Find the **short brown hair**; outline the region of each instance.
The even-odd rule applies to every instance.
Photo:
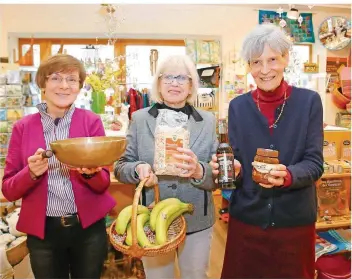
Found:
[[[80,88],[82,88],[86,77],[86,72],[84,67],[82,63],[76,58],[70,55],[66,54],[58,54],[48,58],[47,60],[43,61],[40,65],[36,75],[36,82],[39,88],[45,88],[45,84],[48,76],[55,73],[78,70],[79,76]]]

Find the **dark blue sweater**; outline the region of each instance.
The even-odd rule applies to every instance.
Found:
[[[323,112],[321,98],[316,92],[305,89],[293,87],[292,92],[285,105],[282,115],[271,135],[266,117],[260,113],[250,93],[238,97],[231,101],[229,108],[229,139],[236,157],[242,164],[241,178],[236,183],[238,187],[232,194],[230,204],[230,215],[246,223],[260,226],[264,228],[269,226],[286,227],[313,224],[316,220],[317,205],[315,183],[321,176],[323,172]],[[252,181],[252,164],[257,148],[265,148],[278,150],[280,163],[287,166],[292,175],[292,184],[288,187],[274,187],[270,189],[264,188]],[[277,117],[280,111],[280,105],[275,111]]]

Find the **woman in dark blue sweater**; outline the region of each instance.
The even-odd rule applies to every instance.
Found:
[[[283,79],[284,69],[288,65],[291,42],[281,29],[270,24],[264,24],[256,27],[245,39],[243,46],[243,55],[248,64],[251,73],[257,85],[257,89],[238,97],[231,101],[229,109],[229,138],[237,160],[234,165],[241,166],[237,182],[237,189],[232,193],[229,210],[230,217],[222,278],[314,278],[315,247],[316,195],[315,183],[323,174],[323,110],[320,95],[313,91],[288,85]],[[279,164],[271,165],[267,184],[255,183],[252,178],[252,164],[258,148],[273,149],[279,152]],[[214,174],[219,173],[215,155],[211,164]]]

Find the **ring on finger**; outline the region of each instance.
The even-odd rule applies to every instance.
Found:
[[[270,174],[271,176],[271,171],[275,170],[272,168],[270,170],[269,168],[268,174]]]

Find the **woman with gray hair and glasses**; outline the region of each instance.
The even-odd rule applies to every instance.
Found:
[[[152,86],[152,99],[157,103],[152,107],[136,111],[132,115],[132,120],[127,137],[127,146],[124,154],[117,163],[115,167],[115,174],[117,179],[124,183],[136,184],[147,177],[146,186],[151,186],[158,183],[160,192],[160,200],[173,197],[179,199],[184,202],[193,204],[195,209],[192,215],[185,215],[187,226],[187,236],[185,242],[178,248],[178,259],[181,278],[207,278],[206,273],[209,255],[212,231],[212,227],[215,221],[213,199],[211,191],[217,187],[213,180],[212,170],[208,163],[211,159],[211,154],[215,154],[218,144],[215,127],[215,118],[212,113],[195,109],[192,105],[197,95],[198,83],[198,75],[194,64],[188,56],[184,55],[176,56],[169,57],[158,66]],[[177,163],[177,168],[184,170],[177,176],[161,175],[157,177],[153,169],[155,146],[155,135],[156,119],[161,109],[165,109],[183,113],[188,116],[188,128],[190,132],[190,148],[177,148],[178,154],[174,154],[175,159],[182,159],[186,163]],[[147,278],[174,278],[175,251],[156,257],[146,257],[142,259]],[[147,206],[154,201],[154,189],[144,188],[142,195],[142,203]]]
[[[229,209],[230,216],[225,256],[221,278],[314,278],[315,248],[315,224],[317,211],[315,182],[320,178],[323,172],[323,113],[322,104],[319,94],[313,91],[288,85],[284,78],[284,71],[289,61],[289,53],[292,43],[281,29],[270,24],[256,26],[245,39],[243,45],[243,55],[247,62],[250,71],[257,85],[257,89],[232,100],[229,107],[229,139],[235,155],[241,166],[237,180],[237,188],[232,194]],[[270,164],[257,163],[264,159],[260,155],[276,155],[278,150],[278,159],[270,159]],[[218,172],[218,165],[215,155],[211,163],[215,176]],[[264,165],[268,170],[262,174],[263,170]]]

